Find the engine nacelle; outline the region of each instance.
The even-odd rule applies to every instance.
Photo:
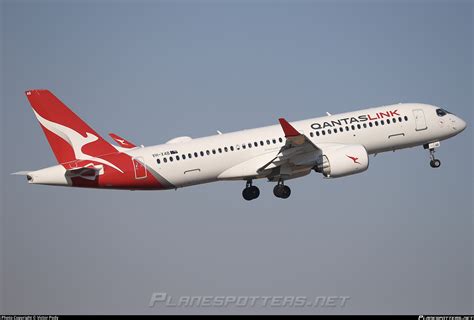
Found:
[[[316,171],[322,173],[327,178],[335,178],[359,173],[367,170],[369,163],[368,155],[366,149],[361,145],[347,145],[343,146],[336,146],[323,150],[323,154],[318,159],[315,168]]]

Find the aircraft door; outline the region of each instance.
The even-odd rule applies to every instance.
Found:
[[[414,118],[415,116],[416,131],[426,130],[427,128],[426,121],[423,110],[421,109],[415,109],[414,111],[413,109]]]
[[[136,179],[143,179],[147,177],[147,172],[144,162],[145,164],[143,157],[141,156],[136,157],[132,158],[134,168],[135,178]]]

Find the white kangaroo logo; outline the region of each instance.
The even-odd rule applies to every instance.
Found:
[[[101,163],[105,164],[123,173],[123,171],[108,161],[103,159],[91,156],[82,152],[82,148],[86,145],[90,143],[98,140],[98,137],[86,131],[86,137],[84,137],[80,134],[72,129],[57,123],[48,120],[40,116],[37,112],[33,110],[39,122],[46,128],[50,131],[57,135],[67,142],[73,149],[74,154],[76,159],[85,160],[92,160]]]

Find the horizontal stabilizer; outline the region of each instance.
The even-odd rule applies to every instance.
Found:
[[[97,165],[95,166],[90,166],[82,167],[71,169],[66,170],[65,175],[65,176],[70,178],[79,177],[91,180],[93,180],[98,176],[103,173],[103,166],[101,165]]]
[[[32,172],[30,171],[21,171],[17,172],[11,173],[11,175],[28,175],[29,172]]]
[[[109,133],[109,136],[121,146],[119,147],[126,148],[135,148],[136,146],[136,145],[115,134],[113,133]]]

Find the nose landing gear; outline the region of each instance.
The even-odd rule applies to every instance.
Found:
[[[435,151],[432,147],[430,150],[429,148],[430,156],[430,165],[432,168],[436,168],[440,167],[441,163],[441,161],[440,160],[435,158],[434,153]]]
[[[258,198],[260,194],[260,191],[258,187],[252,185],[252,180],[248,180],[246,184],[246,188],[242,191],[242,195],[244,199],[248,201]]]
[[[427,144],[423,145],[424,148],[429,150],[430,156],[430,165],[432,168],[436,168],[440,167],[441,163],[442,162],[438,159],[436,159],[434,154],[435,152],[435,148],[437,148],[440,146],[440,142],[438,141],[439,142],[434,142]]]

